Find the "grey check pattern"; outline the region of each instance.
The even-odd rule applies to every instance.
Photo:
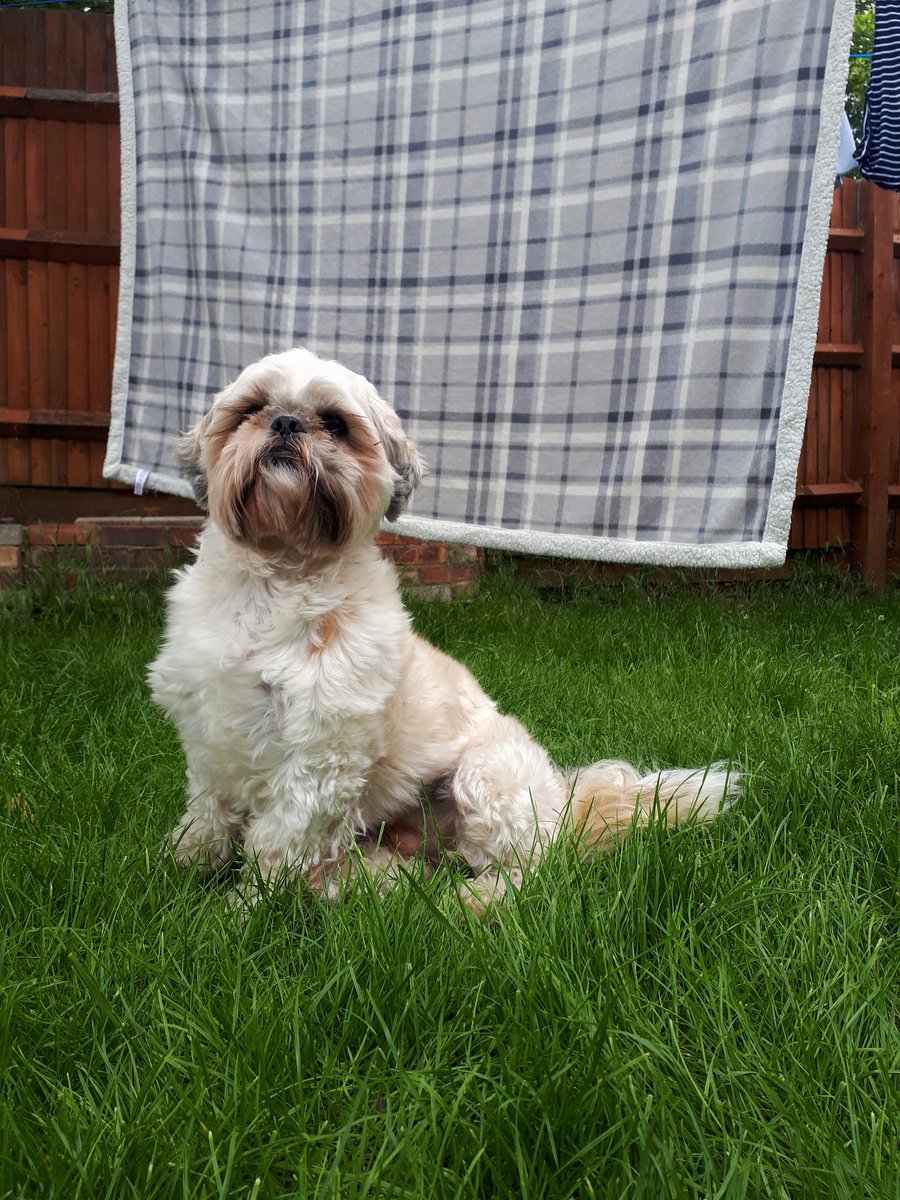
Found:
[[[422,526],[488,544],[506,544],[504,530],[551,550],[569,535],[624,547],[646,544],[665,562],[667,546],[734,546],[764,542],[775,473],[779,424],[817,146],[835,0],[407,0],[389,8],[366,0],[197,0],[128,0],[116,17],[130,49],[129,85],[134,94],[134,262],[124,273],[115,403],[119,428],[110,445],[108,473],[130,481],[143,469],[153,486],[183,492],[173,454],[177,435],[201,416],[212,394],[261,354],[303,344],[368,376],[395,406],[432,468],[413,505]]]

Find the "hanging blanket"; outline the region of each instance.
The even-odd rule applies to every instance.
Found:
[[[245,364],[263,354],[301,344],[369,376],[397,409],[432,468],[399,532],[519,550],[625,561],[739,566],[776,564],[784,559],[810,376],[853,6],[848,0],[564,0],[410,0],[388,7],[366,0],[131,0],[116,7],[122,109],[124,225],[120,314],[107,475],[186,495],[173,455],[177,438]]]

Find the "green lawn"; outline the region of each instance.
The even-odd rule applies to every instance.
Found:
[[[299,883],[240,922],[225,906],[226,884],[181,875],[159,849],[181,806],[182,764],[176,736],[150,705],[142,677],[161,630],[160,593],[107,581],[63,591],[48,577],[3,595],[0,730],[0,1197],[616,1197],[897,1197],[900,1193],[900,929],[900,670],[900,593],[866,596],[829,575],[804,574],[791,582],[723,590],[626,584],[547,598],[495,578],[468,602],[413,605],[419,631],[470,665],[504,708],[519,715],[565,766],[615,755],[646,765],[697,765],[729,757],[749,772],[744,799],[714,827],[639,833],[610,855],[585,861],[559,849],[499,915],[481,922],[463,913],[450,873],[400,886],[382,904],[364,895],[337,909],[309,904]]]

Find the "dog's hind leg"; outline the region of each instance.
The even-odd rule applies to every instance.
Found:
[[[367,883],[382,897],[410,871],[415,870],[423,880],[431,874],[432,865],[423,859],[417,860],[415,864],[396,850],[373,842],[362,842],[330,862],[317,864],[304,873],[305,880],[314,893],[336,904],[352,892],[365,889]]]
[[[478,874],[461,888],[461,897],[473,910],[479,911],[520,885],[524,872],[534,865],[556,833],[568,799],[563,778],[546,753],[513,718],[496,714],[485,731],[486,737],[465,749],[452,779],[452,791],[458,814],[456,850]]]

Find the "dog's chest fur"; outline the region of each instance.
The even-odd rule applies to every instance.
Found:
[[[342,564],[342,574],[305,580],[284,575],[253,575],[231,554],[222,557],[216,537],[206,539],[197,562],[182,574],[171,593],[165,643],[149,674],[154,698],[174,721],[183,739],[203,755],[196,765],[219,792],[240,809],[263,811],[280,791],[309,798],[309,806],[346,811],[362,790],[370,765],[382,754],[383,714],[398,684],[402,646],[409,635],[408,619],[397,596],[392,573],[370,554],[365,555],[366,604],[355,603],[354,563]]]

